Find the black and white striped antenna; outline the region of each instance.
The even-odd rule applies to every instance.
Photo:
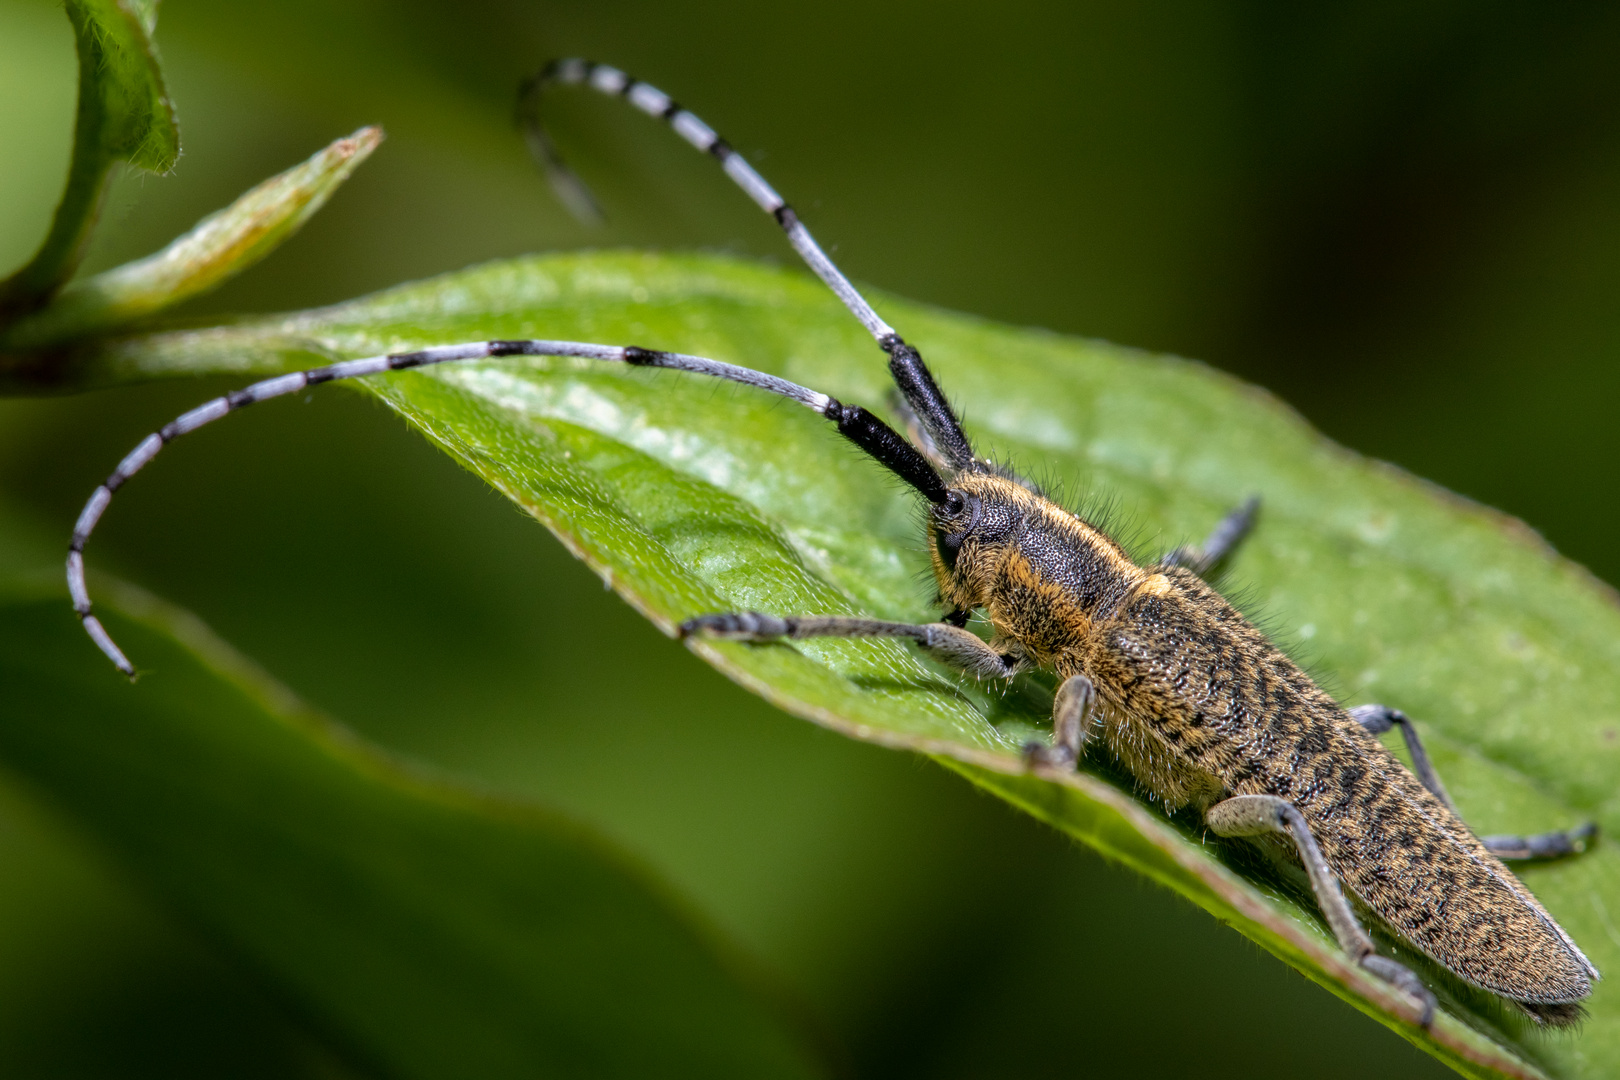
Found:
[[[691,146],[714,157],[728,177],[779,224],[795,251],[887,352],[892,376],[945,462],[952,468],[965,468],[973,462],[972,450],[957,419],[919,355],[874,309],[825,253],[791,207],[739,152],[702,120],[660,90],[613,67],[574,57],[551,62],[520,86],[517,116],[528,142],[564,203],[586,220],[600,217],[600,210],[585,184],[568,168],[541,122],[540,105],[544,91],[552,85],[587,86],[611,97],[621,97],[646,114],[663,120]]]
[[[775,376],[705,358],[637,347],[528,339],[457,344],[351,360],[265,379],[196,407],[142,440],[92,494],[75,523],[65,569],[72,604],[89,636],[121,672],[133,679],[138,672],[94,613],[86,585],[83,550],[115,493],[173,440],[248,405],[297,392],[321,383],[462,360],[508,356],[575,357],[684,371],[753,386],[794,400],[835,423],[840,433],[936,505],[946,501],[947,491],[941,476],[920,451],[868,411]],[[568,170],[539,120],[541,91],[552,84],[585,85],[628,100],[647,114],[663,119],[689,143],[717,158],[727,175],[781,225],[791,245],[887,352],[894,380],[942,463],[954,471],[974,463],[971,447],[917,351],[901,339],[830,260],[792,210],[763,178],[705,123],[657,89],[608,66],[572,58],[549,64],[520,87],[519,118],[531,148],[546,167],[561,198],[574,210],[588,216],[599,212],[584,185]]]
[[[858,405],[845,405],[832,397],[778,377],[736,365],[685,354],[638,348],[563,341],[517,340],[452,345],[340,362],[323,367],[269,378],[197,406],[141,441],[90,496],[73,529],[66,566],[67,581],[74,608],[89,636],[122,673],[133,679],[138,672],[94,614],[85,581],[83,549],[115,492],[173,440],[248,405],[297,392],[320,383],[463,360],[507,356],[573,357],[682,371],[724,379],[784,396],[834,422],[840,433],[936,505],[946,500],[946,485],[921,453],[892,429]]]

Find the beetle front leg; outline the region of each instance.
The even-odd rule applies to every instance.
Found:
[[[682,638],[698,633],[724,639],[761,642],[785,639],[796,640],[818,637],[852,638],[867,637],[895,637],[913,640],[925,654],[950,667],[978,679],[1006,678],[1018,672],[1024,661],[1019,653],[997,651],[966,629],[947,623],[912,624],[846,616],[772,616],[753,612],[701,615],[684,621],[678,630]]]
[[[1205,813],[1206,824],[1218,835],[1226,837],[1246,837],[1277,833],[1290,837],[1300,855],[1320,907],[1342,949],[1363,968],[1415,998],[1421,1005],[1419,1024],[1426,1029],[1432,1023],[1437,999],[1409,968],[1377,953],[1372,941],[1356,917],[1301,812],[1288,801],[1273,795],[1238,795],[1216,804]]]

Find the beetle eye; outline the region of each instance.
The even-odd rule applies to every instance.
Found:
[[[965,508],[965,500],[961,493],[955,490],[948,490],[945,500],[941,504],[941,510],[946,517],[955,517],[961,514]]]

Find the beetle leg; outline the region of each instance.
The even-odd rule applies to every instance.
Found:
[[[1045,765],[1063,769],[1072,769],[1078,760],[1084,744],[1094,728],[1096,695],[1093,683],[1082,674],[1067,678],[1058,689],[1053,706],[1053,734],[1051,746],[1034,741],[1024,744],[1025,759],[1032,765]]]
[[[947,623],[911,624],[847,616],[810,616],[780,617],[754,613],[730,613],[698,616],[684,621],[678,630],[682,638],[698,633],[724,639],[763,642],[781,639],[885,637],[907,638],[915,642],[927,655],[948,666],[979,679],[1008,678],[1023,666],[1023,657],[1016,653],[998,651],[967,630]]]
[[[1184,545],[1175,549],[1163,557],[1158,564],[1162,567],[1182,566],[1202,575],[1224,560],[1242,541],[1252,529],[1260,504],[1259,496],[1252,496],[1242,504],[1228,513],[1216,526],[1201,546]]]
[[[541,122],[539,109],[543,93],[553,85],[584,85],[610,96],[621,97],[651,116],[662,119],[693,147],[711,156],[752,201],[777,221],[791,246],[872,335],[889,358],[889,369],[895,384],[928,437],[934,453],[954,471],[974,464],[973,452],[957,418],[917,350],[897,335],[830,259],[792,209],[748,161],[709,126],[658,89],[615,68],[577,58],[555,60],[521,85],[518,117],[531,148],[546,169],[565,204],[589,221],[601,215],[585,186],[567,168]]]
[[[1524,861],[1556,858],[1584,852],[1598,832],[1597,824],[1590,821],[1574,828],[1529,835],[1495,835],[1480,838],[1486,848],[1504,861]],[[1349,709],[1350,715],[1372,734],[1381,734],[1396,726],[1400,728],[1413,762],[1413,771],[1426,788],[1455,814],[1457,810],[1431,762],[1413,723],[1402,711],[1381,705],[1370,704]]]
[[[1497,857],[1506,861],[1522,861],[1556,858],[1585,852],[1598,832],[1597,822],[1590,821],[1571,829],[1524,836],[1507,834],[1481,837],[1481,843]]]
[[[1216,834],[1227,837],[1244,837],[1278,833],[1290,837],[1300,855],[1320,907],[1342,949],[1363,968],[1415,998],[1420,1004],[1419,1024],[1427,1029],[1433,1019],[1437,1000],[1412,971],[1400,963],[1377,954],[1372,941],[1356,917],[1336,877],[1328,865],[1301,812],[1288,801],[1273,795],[1238,795],[1216,804],[1205,813],[1205,821]]]
[[[1367,704],[1348,709],[1352,718],[1370,733],[1376,735],[1389,731],[1393,727],[1399,727],[1412,760],[1413,771],[1424,787],[1452,812],[1461,816],[1432,765],[1414,725],[1408,716],[1399,710],[1379,704]]]

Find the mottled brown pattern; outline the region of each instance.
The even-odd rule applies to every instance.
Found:
[[[959,610],[983,609],[997,634],[991,646],[1068,677],[1082,673],[1094,683],[1101,703],[1103,739],[1141,784],[1170,810],[1189,805],[1200,811],[1233,794],[1270,794],[1288,800],[1302,812],[1334,872],[1366,908],[1429,956],[1477,986],[1531,1005],[1575,1002],[1589,995],[1595,971],[1580,951],[1507,868],[1379,742],[1190,569],[1142,569],[1103,533],[1008,478],[972,471],[957,476],[951,486],[971,497],[962,522],[934,521],[935,537],[961,530],[954,567],[934,553],[942,602]]]

